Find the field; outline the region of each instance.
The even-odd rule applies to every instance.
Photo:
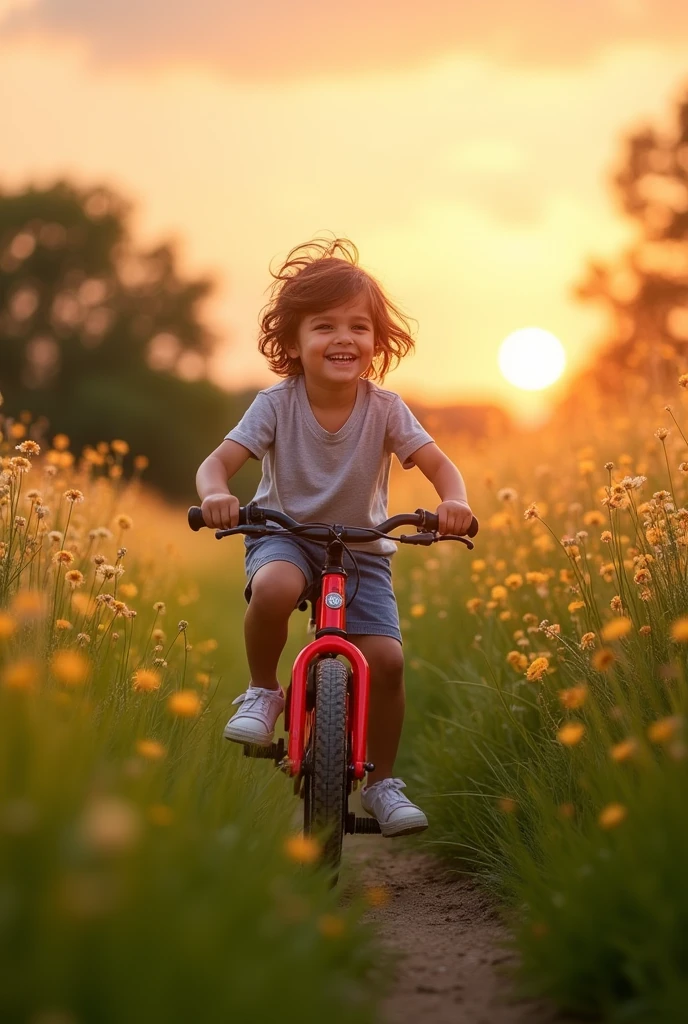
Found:
[[[29,422],[11,424],[3,441],[0,708],[2,868],[0,1017],[5,1021],[70,1024],[94,1021],[266,1019],[277,998],[285,1020],[373,1021],[382,979],[375,973],[376,939],[360,921],[366,894],[344,909],[311,864],[317,851],[296,833],[288,782],[268,766],[245,761],[220,738],[231,698],[245,687],[241,544],[186,531],[183,509],[170,509],[139,483],[121,474],[127,444],[115,441],[75,457],[65,437],[38,453]],[[683,872],[688,846],[684,807],[688,524],[683,392],[677,384],[673,417],[659,400],[632,417],[597,416],[506,439],[438,438],[463,471],[481,528],[473,553],[449,543],[398,554],[395,575],[405,639],[409,707],[398,771],[431,819],[428,848],[482,877],[503,902],[523,959],[522,984],[572,1010],[599,1012],[610,1020],[679,1021],[688,992],[685,947],[688,904]],[[395,473],[393,511],[437,504],[417,473]],[[295,615],[285,665],[303,640],[305,619]]]

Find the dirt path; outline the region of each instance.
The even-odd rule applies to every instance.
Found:
[[[450,874],[438,860],[423,852],[392,853],[382,838],[349,840],[348,857],[357,865],[358,880],[378,894],[382,905],[374,907],[365,916],[377,923],[384,945],[399,957],[395,983],[383,1006],[382,1024],[408,1024],[422,1021],[432,1024],[563,1024],[575,1024],[539,1001],[516,1000],[508,972],[516,957],[503,947],[507,936],[487,896],[473,881]]]

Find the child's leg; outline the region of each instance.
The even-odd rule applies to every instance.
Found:
[[[401,644],[394,637],[379,635],[350,635],[349,639],[361,650],[370,667],[370,693],[368,735],[368,757],[375,765],[375,771],[368,774],[367,785],[372,786],[375,782],[392,777],[394,764],[398,749],[402,730],[405,707],[405,697],[403,672],[404,662]]]
[[[276,676],[278,662],[287,639],[289,618],[306,585],[304,574],[296,565],[285,561],[273,561],[264,565],[255,572],[251,581],[251,597],[246,614],[244,628],[247,657],[251,674],[251,685],[277,690],[279,686]]]

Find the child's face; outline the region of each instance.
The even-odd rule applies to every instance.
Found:
[[[300,358],[306,378],[330,387],[338,385],[346,386],[361,376],[372,364],[375,346],[374,331],[369,302],[365,295],[361,295],[345,303],[321,313],[306,315],[301,321],[296,342],[286,350],[292,358]]]

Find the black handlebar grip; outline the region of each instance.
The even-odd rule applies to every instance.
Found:
[[[188,511],[188,522],[189,526],[193,531],[197,531],[206,526],[201,508],[197,506],[191,506]]]
[[[188,524],[192,530],[197,531],[206,526],[201,508],[197,506],[191,506],[188,511]],[[249,522],[247,515],[247,506],[241,506],[239,512],[239,518],[238,525],[243,526]]]
[[[436,513],[432,513],[424,509],[424,529],[434,532],[438,531],[439,522],[439,518]],[[470,526],[465,535],[469,537],[473,537],[478,533],[479,527],[478,520],[473,516]]]

